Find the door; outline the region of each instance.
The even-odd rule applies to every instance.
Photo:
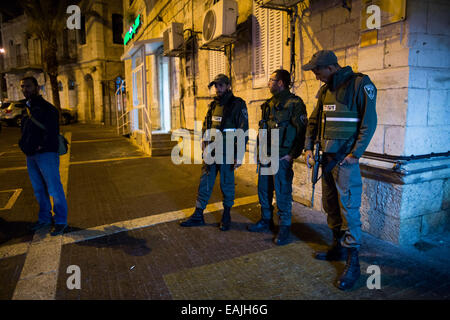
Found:
[[[93,80],[92,76],[89,74],[85,76],[86,85],[87,89],[87,93],[85,105],[85,121],[95,121],[95,114],[94,97],[94,93]]]
[[[158,54],[158,85],[159,101],[160,125],[160,130],[154,131],[155,132],[167,133],[171,131],[171,103],[170,94],[169,71],[169,58]]]

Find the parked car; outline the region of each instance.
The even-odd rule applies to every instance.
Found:
[[[1,107],[0,108],[0,121],[1,121],[8,124],[9,125],[13,125],[20,126],[24,113],[26,113],[25,104],[25,100],[21,100],[19,101],[14,101],[3,103]]]
[[[76,110],[68,109],[61,109],[61,122],[64,126],[65,125],[72,123],[77,122],[77,114]]]
[[[25,99],[20,101],[15,101],[3,103],[0,108],[0,121],[4,122],[10,126],[11,125],[19,126],[20,127],[23,116],[26,115],[26,110]],[[61,124],[66,125],[77,121],[77,113],[75,110],[65,109],[61,109]]]

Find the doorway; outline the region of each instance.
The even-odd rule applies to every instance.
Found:
[[[159,130],[153,131],[153,133],[167,133],[171,131],[171,105],[170,92],[169,69],[169,58],[160,54],[157,55],[158,89],[159,102],[160,126]]]
[[[87,92],[86,98],[85,109],[85,121],[95,121],[95,113],[94,96],[93,77],[89,74],[88,73],[85,77],[86,86],[87,88],[86,92]]]

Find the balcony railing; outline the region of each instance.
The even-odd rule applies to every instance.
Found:
[[[42,60],[40,56],[34,57],[36,56],[31,56],[27,54],[21,54],[16,56],[10,57],[5,57],[4,60],[4,68],[3,68],[5,72],[17,70],[20,70],[28,68],[32,68],[41,69],[42,67]]]

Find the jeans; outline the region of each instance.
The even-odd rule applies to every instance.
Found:
[[[39,153],[32,156],[27,156],[27,166],[29,175],[34,191],[35,196],[39,204],[39,212],[38,221],[44,223],[51,223],[52,219],[52,209],[50,199],[51,195],[53,198],[53,208],[55,224],[67,224],[67,216],[68,208],[66,199],[61,181],[59,170],[59,155],[55,152],[47,152],[43,153]]]

